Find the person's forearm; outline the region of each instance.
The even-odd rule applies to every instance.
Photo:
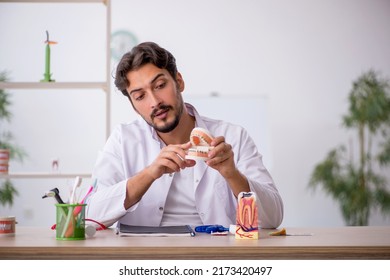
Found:
[[[146,192],[154,181],[155,180],[148,171],[146,167],[144,170],[132,177],[127,180],[126,189],[126,198],[124,204],[125,209],[129,208],[138,202]]]
[[[124,201],[126,197],[126,182],[127,181],[123,180],[114,184],[105,180],[110,176],[103,177],[103,175],[99,177],[99,183],[95,189],[90,195],[87,199],[86,203],[87,205],[86,218],[92,219],[101,223],[108,227],[112,225],[126,213],[124,206]]]
[[[247,178],[236,169],[235,170],[235,171],[230,173],[228,177],[225,177],[225,178],[231,189],[236,198],[237,197],[240,192],[249,192],[250,190],[249,184]]]

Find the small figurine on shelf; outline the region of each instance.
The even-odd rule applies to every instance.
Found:
[[[46,31],[47,40],[45,41],[46,45],[45,62],[45,68],[44,79],[40,81],[43,82],[55,82],[55,80],[51,79],[50,66],[50,45],[53,44],[57,44],[57,42],[49,40],[49,33],[50,32]]]
[[[59,172],[59,160],[60,159],[56,158],[52,160],[52,172]]]

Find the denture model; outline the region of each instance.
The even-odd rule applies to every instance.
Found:
[[[258,214],[257,210],[256,197],[253,192],[241,192],[238,196],[238,201],[236,217],[236,228],[235,239],[259,239],[258,228]]]
[[[190,141],[192,145],[192,146],[188,151],[185,159],[204,160],[208,160],[208,152],[214,147],[210,146],[213,136],[205,129],[199,127],[195,127],[192,131],[190,137]]]

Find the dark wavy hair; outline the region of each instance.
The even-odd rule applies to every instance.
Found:
[[[129,87],[130,83],[126,76],[130,71],[138,69],[144,65],[150,63],[161,69],[166,69],[176,82],[177,70],[176,61],[173,55],[168,51],[157,44],[153,42],[144,42],[134,47],[133,47],[131,51],[124,54],[119,63],[116,70],[115,81],[115,85],[125,96],[129,97],[126,89]]]

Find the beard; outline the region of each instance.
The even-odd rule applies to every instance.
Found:
[[[177,109],[175,112],[173,106],[169,105],[162,104],[158,107],[154,109],[150,116],[151,121],[147,123],[151,126],[158,132],[163,133],[167,133],[172,131],[176,128],[180,121],[184,108],[184,104],[182,98],[181,93],[177,93],[178,99],[178,104]],[[175,113],[174,118],[173,120],[169,122],[165,121],[162,125],[158,125],[153,121],[156,113],[160,110],[166,110],[168,111],[173,110]]]

